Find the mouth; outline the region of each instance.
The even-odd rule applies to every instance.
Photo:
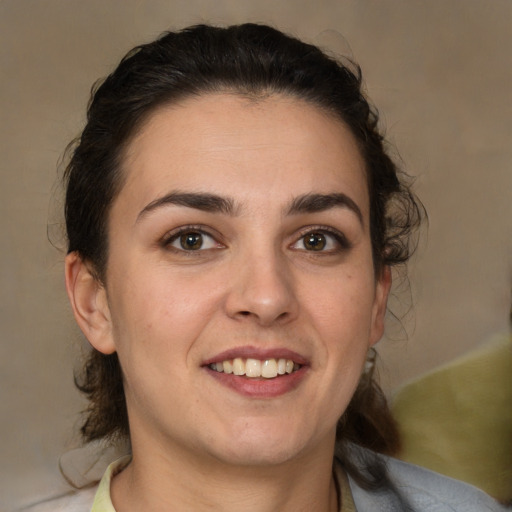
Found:
[[[227,359],[220,361],[211,363],[207,366],[218,373],[231,374],[237,376],[244,376],[250,379],[274,379],[291,374],[300,370],[302,365],[291,359],[281,358],[270,358],[266,359],[244,358],[239,357],[232,359]]]
[[[310,366],[309,360],[302,355],[285,348],[264,349],[260,347],[246,346],[230,349],[218,354],[203,362],[203,368],[219,383],[243,396],[253,399],[268,399],[284,395],[298,388],[307,378]]]

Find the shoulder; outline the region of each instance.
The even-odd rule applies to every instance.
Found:
[[[19,510],[18,512],[86,512],[90,512],[97,489],[97,485],[83,490],[72,492],[36,503]]]
[[[423,468],[391,458],[386,458],[387,468],[391,480],[398,492],[405,496],[414,510],[423,511],[470,512],[502,511],[506,509],[484,492],[470,485]]]
[[[103,441],[96,441],[82,447],[66,452],[60,459],[59,464],[61,471],[69,485],[61,493],[49,498],[41,500],[17,510],[17,512],[90,512],[99,488],[100,482],[105,480],[104,486],[107,490],[108,495],[111,472],[120,470],[129,459],[126,455],[129,451],[129,447],[121,441],[111,445],[105,445]]]
[[[468,484],[444,476],[421,467],[406,463],[396,459],[365,451],[367,461],[369,454],[384,463],[387,470],[387,484],[375,491],[369,491],[362,488],[351,478],[350,483],[351,489],[357,509],[367,512],[394,512],[398,511],[413,512],[501,512],[508,510],[482,491]]]

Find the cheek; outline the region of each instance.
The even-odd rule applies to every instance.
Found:
[[[327,412],[335,417],[341,415],[358,383],[364,364],[370,343],[374,294],[374,280],[340,275],[338,279],[330,283],[325,282],[321,293],[316,293],[309,298],[309,313],[319,338],[323,346],[323,357],[319,362],[324,378],[324,391],[328,402],[335,406]]]
[[[347,274],[327,280],[321,285],[309,287],[314,290],[305,301],[319,328],[330,333],[329,338],[336,337],[347,341],[361,342],[361,338],[369,337],[371,326],[375,292],[375,286],[372,280],[357,277]]]
[[[162,349],[175,355],[188,349],[202,330],[208,319],[218,307],[218,299],[219,287],[208,282],[212,278],[195,279],[187,278],[185,273],[173,273],[163,266],[150,272],[139,271],[126,275],[137,276],[129,279],[117,280],[118,285],[112,294],[116,299],[111,304],[112,320],[116,345],[119,352],[128,351],[139,352],[144,349],[149,354],[159,359]]]
[[[320,383],[316,396],[319,409],[317,414],[324,419],[323,427],[333,428],[346,409],[359,383],[366,359],[369,346],[369,337],[371,317],[369,301],[362,301],[357,294],[345,294],[338,296],[334,308],[331,302],[327,301],[322,305],[319,300],[316,305],[319,309],[316,325],[318,333],[323,345],[323,357],[318,362],[318,371]],[[319,312],[322,306],[330,309]]]

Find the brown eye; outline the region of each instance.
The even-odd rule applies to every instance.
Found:
[[[198,250],[202,248],[203,242],[203,235],[198,232],[188,232],[182,234],[179,239],[180,245],[183,250]]]
[[[315,252],[321,254],[336,254],[342,252],[351,248],[351,244],[347,240],[343,233],[329,227],[321,228],[317,227],[307,231],[303,231],[303,233],[291,247],[292,249],[310,252]]]
[[[225,248],[212,235],[197,229],[185,227],[178,232],[163,240],[163,246],[179,251],[192,252],[197,252],[199,253],[208,250]]]
[[[311,251],[320,251],[326,248],[327,243],[326,236],[322,233],[318,233],[312,232],[305,235],[303,241],[305,249]]]

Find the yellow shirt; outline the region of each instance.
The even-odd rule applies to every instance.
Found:
[[[113,506],[110,495],[110,487],[112,478],[126,467],[130,460],[130,456],[125,456],[109,465],[100,482],[96,493],[92,507],[91,512],[116,512]],[[340,512],[357,512],[353,500],[347,476],[341,467],[337,465],[335,471],[335,477],[338,483],[341,497]]]
[[[91,510],[91,512],[116,512],[111,501],[110,492],[111,481],[113,477],[124,469],[131,459],[131,455],[127,455],[110,464],[104,474],[99,484]]]

